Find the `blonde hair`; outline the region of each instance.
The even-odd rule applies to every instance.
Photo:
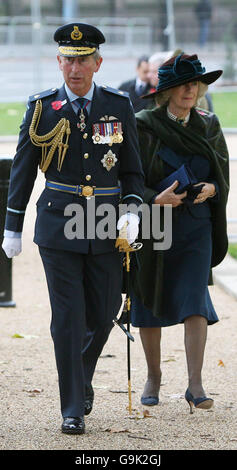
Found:
[[[165,90],[164,91],[159,93],[155,98],[155,101],[158,106],[163,106],[168,104],[170,97],[172,93],[172,87],[171,89]],[[198,93],[196,102],[194,106],[198,106],[198,103],[201,98],[205,95],[208,89],[208,85],[203,82],[199,81],[198,82]]]

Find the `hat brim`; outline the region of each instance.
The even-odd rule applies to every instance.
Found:
[[[143,99],[152,98],[162,92],[167,90],[184,84],[187,83],[195,81],[200,81],[208,85],[215,82],[222,74],[224,72],[221,70],[218,70],[210,72],[201,75],[193,76],[192,78],[182,79],[182,77],[171,84],[167,84],[167,86],[164,86],[154,92],[142,96]]]

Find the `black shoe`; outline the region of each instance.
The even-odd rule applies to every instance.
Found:
[[[85,427],[84,418],[82,417],[65,417],[62,424],[62,431],[63,433],[72,434],[84,434],[85,432]]]
[[[93,387],[91,385],[89,386],[86,385],[85,390],[85,408],[84,413],[85,415],[89,415],[92,410],[93,407],[94,395]]]

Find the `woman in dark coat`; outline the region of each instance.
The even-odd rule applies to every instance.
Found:
[[[161,217],[164,204],[172,205],[172,245],[168,250],[154,249],[154,239],[143,240],[143,249],[137,252],[138,261],[133,280],[133,291],[131,317],[133,326],[139,327],[147,364],[148,374],[141,401],[145,406],[158,404],[161,375],[160,364],[160,350],[161,328],[184,322],[185,336],[185,345],[188,374],[188,386],[185,395],[192,412],[192,407],[209,409],[213,404],[213,400],[207,397],[203,388],[201,375],[207,334],[207,326],[216,323],[218,319],[209,294],[208,287],[211,282],[211,268],[222,261],[227,251],[228,243],[226,227],[226,206],[229,187],[229,168],[227,147],[217,117],[213,114],[197,108],[198,99],[207,91],[207,85],[215,81],[222,74],[220,70],[206,73],[196,55],[190,56],[181,54],[165,62],[159,69],[159,82],[155,93],[158,106],[151,110],[144,110],[136,115],[146,187],[144,201],[148,204],[159,204],[161,208]],[[179,192],[179,182],[176,180],[161,192],[158,184],[184,164],[189,167],[195,179],[195,185]]]

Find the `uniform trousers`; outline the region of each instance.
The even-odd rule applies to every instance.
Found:
[[[59,385],[62,417],[79,417],[84,415],[85,386],[91,384],[97,361],[106,342],[113,325],[112,319],[116,317],[121,305],[122,262],[120,253],[116,251],[102,254],[84,254],[61,250],[39,247],[40,254],[43,262],[47,281],[52,312],[51,333],[54,344],[55,354],[59,380]]]

